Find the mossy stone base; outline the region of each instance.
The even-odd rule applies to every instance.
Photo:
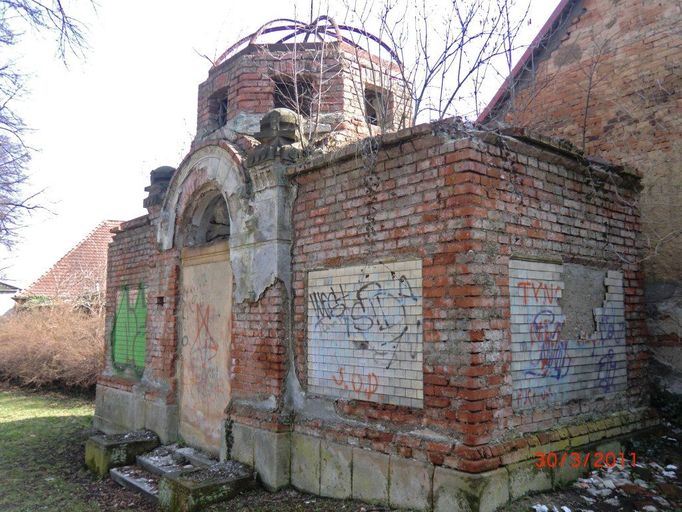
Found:
[[[477,474],[466,473],[459,471],[442,467],[436,467],[433,478],[433,512],[493,512],[503,505],[509,502],[509,476],[507,470],[503,468]]]
[[[256,485],[253,473],[249,470],[245,470],[233,476],[227,477],[211,477],[209,472],[207,478],[198,478],[196,476],[211,470],[208,469],[173,475],[167,475],[161,478],[159,485],[159,493],[158,497],[161,510],[165,512],[191,512],[200,510],[214,503],[227,501],[239,493],[252,488]]]
[[[140,431],[122,434],[107,435],[103,434],[91,436],[86,442],[85,449],[85,464],[100,478],[105,477],[111,468],[134,464],[137,456],[152,450],[159,445],[159,437],[151,431]]]

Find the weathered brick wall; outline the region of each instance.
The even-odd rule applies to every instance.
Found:
[[[283,76],[291,79],[295,65],[299,71],[314,72],[315,61],[314,56],[317,52],[299,49],[297,63],[292,52],[263,49],[261,52],[255,47],[251,47],[209,71],[209,78],[199,86],[197,132],[199,134],[216,128],[216,113],[211,107],[211,95],[227,92],[228,106],[227,119],[232,119],[239,113],[265,114],[273,108],[274,83],[272,78]],[[336,104],[327,103],[320,109],[324,112],[342,110],[342,97],[336,96]],[[326,81],[341,81],[336,73],[331,73],[326,77]]]
[[[241,400],[241,407],[236,405],[233,411],[233,418],[247,424],[255,424],[264,428],[281,429],[274,413],[280,408],[287,368],[287,354],[285,342],[287,335],[287,311],[289,307],[286,290],[281,282],[277,281],[264,292],[257,302],[232,303],[232,336],[231,359],[232,395],[234,399]],[[277,403],[270,404],[269,413],[261,407],[252,408],[248,405],[259,405],[271,398],[274,397]]]
[[[513,97],[502,102],[491,116],[519,126],[530,126],[546,134],[563,137],[586,149],[587,153],[636,167],[643,175],[641,206],[645,253],[644,266],[646,274],[650,332],[656,344],[681,347],[682,291],[682,261],[679,257],[682,246],[682,217],[678,212],[682,188],[682,176],[679,171],[682,165],[682,118],[679,114],[682,88],[682,68],[679,57],[682,47],[679,26],[682,8],[677,1],[623,0],[619,2],[607,0],[581,0],[576,2],[547,43],[547,49],[540,51],[530,64],[533,69],[522,74]],[[679,353],[671,352],[663,357],[669,363],[676,358],[679,369]]]
[[[130,387],[142,377],[149,385],[150,398],[156,398],[155,393],[160,391],[169,392],[167,398],[172,400],[172,394],[175,352],[175,306],[177,298],[177,286],[178,272],[177,255],[175,251],[166,251],[160,255],[156,242],[156,228],[150,216],[146,215],[124,223],[116,234],[109,248],[109,261],[107,277],[106,329],[107,351],[107,368],[99,383],[108,384],[118,382],[124,387]],[[110,351],[112,329],[120,299],[120,292],[126,286],[130,291],[141,289],[144,293],[147,312],[143,335],[145,340],[145,359],[143,375],[134,375],[128,371],[120,371],[112,368]]]
[[[136,297],[129,297],[130,301],[135,301],[138,291],[144,292],[147,308],[149,304],[149,298],[147,294],[147,266],[149,261],[153,256],[153,247],[150,243],[152,234],[148,216],[143,216],[124,223],[121,226],[114,236],[108,252],[106,312],[105,331],[107,346],[107,367],[113,375],[121,375],[123,371],[114,371],[112,365],[111,345],[114,322],[117,315],[122,291],[126,288],[134,293]]]
[[[341,64],[346,71],[344,86],[344,110],[346,121],[343,127],[355,135],[352,139],[378,135],[385,131],[393,131],[412,126],[412,99],[407,88],[401,79],[402,75],[399,65],[343,43],[343,51],[340,55]],[[387,115],[387,119],[380,120],[375,124],[366,122],[366,106],[364,92],[368,85],[370,90],[378,91],[382,96],[381,105]]]
[[[400,74],[394,64],[370,56],[364,51],[355,49],[344,43],[308,44],[295,45],[252,45],[209,71],[209,78],[199,86],[197,129],[197,142],[218,129],[216,99],[227,97],[228,102],[227,121],[243,116],[234,128],[242,134],[258,128],[257,123],[260,117],[274,107],[275,79],[291,81],[296,74],[313,86],[310,123],[301,128],[307,138],[320,138],[331,133],[331,139],[337,142],[356,140],[369,134],[369,128],[365,120],[364,89],[368,85],[390,93],[390,105],[393,113],[386,127],[393,130],[410,125],[410,113],[406,90],[396,78]]]
[[[495,468],[514,443],[500,444],[502,439],[581,420],[590,414],[602,414],[645,404],[642,333],[642,277],[637,263],[622,263],[637,258],[638,211],[629,205],[638,195],[628,183],[630,176],[604,173],[559,150],[542,149],[539,143],[525,144],[513,138],[486,134],[434,135],[433,127],[423,126],[384,138],[384,146],[377,151],[349,148],[330,164],[313,163],[290,172],[299,186],[293,216],[295,239],[292,253],[294,274],[294,339],[298,380],[312,393],[308,378],[311,364],[317,364],[308,351],[311,310],[310,292],[338,269],[404,261],[422,260],[423,407],[400,406],[385,399],[378,404],[359,395],[353,400],[339,388],[335,403],[339,417],[360,420],[362,425],[318,420],[301,421],[296,427],[299,431],[471,471]],[[509,268],[511,258],[551,259],[602,270],[623,272],[623,293],[627,355],[627,385],[620,392],[602,396],[584,393],[573,401],[542,402],[515,410]],[[336,313],[363,298],[335,296]],[[467,451],[466,447],[492,444],[498,447],[491,451]],[[441,434],[439,442],[419,433],[422,428]],[[338,337],[336,347],[348,348],[353,342]],[[332,353],[327,365],[339,362],[338,353]],[[331,384],[321,396],[331,394]],[[411,436],[399,433],[412,428]]]
[[[157,255],[154,260],[148,262],[148,282],[149,310],[147,324],[147,352],[148,370],[145,377],[159,388],[159,392],[165,393],[165,398],[169,403],[175,401],[175,365],[177,354],[177,326],[176,322],[179,297],[179,256],[177,250],[170,250],[159,253],[156,244],[156,226],[154,226],[153,235],[154,249]]]

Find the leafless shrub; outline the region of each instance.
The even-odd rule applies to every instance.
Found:
[[[94,385],[104,359],[104,308],[95,308],[89,312],[66,303],[58,305],[26,307],[0,318],[0,379],[13,381],[22,385],[39,387],[49,385],[57,385],[76,388],[88,388]]]

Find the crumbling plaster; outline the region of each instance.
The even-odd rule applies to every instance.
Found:
[[[249,172],[244,169],[242,156],[228,143],[206,145],[192,153],[180,166],[171,181],[162,205],[157,232],[157,241],[162,251],[170,249],[178,244],[178,225],[197,193],[212,188],[220,192],[228,205],[231,229],[230,240],[230,260],[234,277],[234,300],[238,303],[246,301],[255,301],[278,279],[282,280],[290,294],[291,281],[289,264],[290,256],[291,227],[287,221],[290,217],[292,199],[290,191],[276,175],[278,171],[277,166],[269,169],[270,179],[259,180],[258,186],[254,186]]]

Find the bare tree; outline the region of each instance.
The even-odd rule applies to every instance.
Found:
[[[343,110],[355,120],[364,120],[364,127],[358,127],[358,135],[375,136],[426,121],[438,120],[456,115],[465,116],[477,113],[481,106],[480,88],[490,73],[505,77],[510,68],[519,30],[528,13],[527,0],[524,8],[514,0],[467,0],[454,2],[445,0],[345,0],[341,12],[328,12],[318,3],[317,18],[313,19],[313,2],[310,24],[289,20],[291,27],[302,37],[286,36],[281,39],[291,50],[287,55],[279,53],[278,76],[288,84],[288,107],[304,116],[308,142],[320,134],[320,127],[330,124],[330,117],[320,119],[321,106],[340,93],[332,84],[339,73],[345,72],[352,97],[347,97]],[[308,42],[317,42],[314,59],[306,56],[312,51]],[[263,33],[276,29],[265,25]]]
[[[341,120],[336,115],[327,113],[326,102],[333,97],[335,83],[341,80],[342,71],[339,62],[339,51],[337,46],[330,44],[327,31],[332,29],[332,19],[323,14],[318,17],[315,24],[309,25],[297,20],[275,20],[261,27],[259,32],[271,30],[273,26],[288,27],[293,36],[286,44],[262,45],[258,53],[267,61],[277,63],[271,68],[269,77],[273,82],[275,107],[285,107],[297,113],[301,121],[299,128],[299,137],[304,151],[309,151],[318,145],[333,143],[328,139],[334,132]]]
[[[31,149],[25,141],[27,128],[22,119],[13,107],[13,102],[22,92],[24,80],[11,58],[13,49],[18,45],[26,30],[36,30],[55,35],[57,55],[66,64],[67,56],[80,54],[84,46],[83,26],[67,13],[62,0],[50,0],[43,2],[36,0],[0,0],[0,48],[3,52],[3,59],[0,63],[0,243],[9,249],[14,243],[17,229],[24,214],[40,207],[34,202],[37,194],[25,195],[24,190],[27,180],[26,167],[30,159]]]
[[[370,34],[374,30],[380,39],[388,44],[392,58],[398,58],[398,78],[389,72],[392,79],[397,78],[408,91],[411,104],[411,124],[421,121],[437,120],[456,115],[463,116],[477,112],[480,106],[480,88],[490,72],[503,76],[511,65],[512,53],[516,48],[516,40],[520,28],[528,13],[528,4],[522,9],[515,0],[467,0],[463,1],[387,0],[377,3],[366,0],[346,0],[347,23],[358,25]]]
[[[581,72],[585,75],[585,88],[583,112],[582,119],[580,123],[581,133],[581,150],[585,153],[588,128],[588,119],[590,115],[591,104],[595,89],[607,76],[603,73],[598,73],[605,56],[609,49],[609,39],[597,40],[593,35],[592,42],[593,50],[590,58],[585,65],[580,67]]]

